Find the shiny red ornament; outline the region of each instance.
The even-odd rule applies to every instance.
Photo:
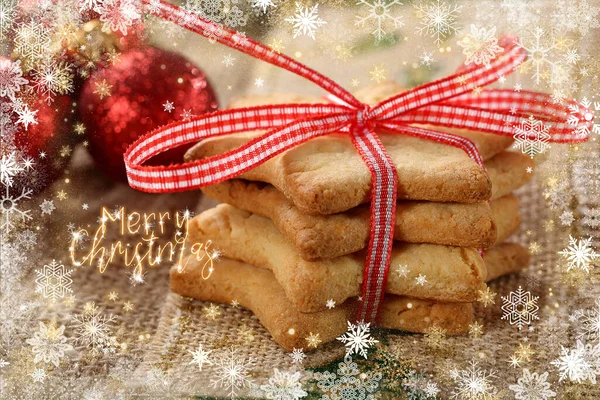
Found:
[[[37,124],[29,124],[26,130],[22,124],[17,124],[14,116],[9,120],[2,122],[9,124],[3,128],[5,134],[0,141],[0,157],[14,154],[23,169],[21,173],[17,174],[9,188],[9,192],[14,195],[21,193],[23,189],[31,190],[32,195],[40,192],[61,176],[69,163],[75,142],[72,133],[72,117],[74,113],[74,101],[68,96],[55,96],[52,103],[47,103],[45,99],[40,98],[27,103],[30,109],[36,112],[35,116]],[[7,101],[0,102],[0,108],[7,108]],[[22,162],[26,159],[33,163],[27,166]],[[6,119],[10,113],[4,113]]]
[[[183,57],[171,52],[149,47],[142,49],[134,49],[120,55],[120,61],[104,69],[98,70],[84,83],[78,107],[79,115],[85,125],[89,140],[89,150],[102,171],[114,179],[126,181],[123,155],[129,145],[139,137],[160,126],[195,115],[215,111],[218,105],[214,92],[204,73],[197,67]],[[185,148],[165,153],[153,159],[149,163],[164,164],[181,162]],[[174,107],[169,112],[169,103]]]

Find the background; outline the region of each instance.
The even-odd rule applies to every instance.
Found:
[[[277,92],[322,94],[319,88],[293,75],[146,14],[131,0],[105,0],[24,2],[0,0],[0,36],[4,58],[0,59],[1,209],[0,397],[5,398],[181,398],[204,396],[279,398],[327,398],[311,367],[326,363],[325,370],[337,373],[345,350],[340,342],[312,352],[300,367],[271,339],[250,312],[183,299],[169,292],[167,260],[140,275],[117,259],[104,270],[72,264],[69,253],[74,234],[83,228],[95,233],[101,221],[101,209],[145,213],[200,211],[213,205],[198,192],[156,195],[135,192],[124,183],[118,161],[128,142],[153,127],[225,106],[235,96]],[[443,334],[407,335],[396,332],[377,332],[381,344],[366,362],[356,360],[364,390],[347,391],[355,398],[421,398],[494,399],[598,398],[596,378],[600,371],[600,304],[596,270],[600,215],[600,116],[587,144],[553,145],[535,156],[537,164],[535,181],[520,191],[522,227],[517,239],[529,248],[533,262],[523,273],[493,282],[494,304],[476,306],[482,331],[463,337],[447,337]],[[190,1],[178,4],[200,15],[232,27],[312,67],[354,91],[391,79],[409,87],[451,74],[478,47],[503,34],[513,34],[531,56],[524,66],[496,86],[549,92],[557,102],[573,98],[600,112],[599,76],[600,2],[589,0],[555,1],[504,0],[500,1],[289,1]],[[502,319],[502,298],[520,287],[539,305],[538,318],[522,330]],[[193,353],[202,342],[226,362],[202,365],[194,362]],[[141,238],[112,230],[103,241],[107,246],[119,240],[135,245]],[[171,240],[177,229],[168,223],[157,242]],[[565,254],[581,259],[580,268],[569,268]],[[82,252],[92,240],[80,242]],[[282,383],[281,371],[290,379]]]

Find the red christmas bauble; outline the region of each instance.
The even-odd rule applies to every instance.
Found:
[[[18,164],[18,171],[10,178],[9,191],[12,195],[20,194],[24,190],[30,190],[32,195],[43,190],[59,177],[67,166],[73,149],[74,142],[72,134],[72,119],[74,108],[74,102],[68,95],[53,96],[51,102],[47,102],[45,97],[37,96],[32,96],[25,98],[22,104],[35,113],[35,123],[30,123],[26,126],[18,122],[14,104],[7,98],[0,100],[0,110],[2,130],[0,137],[0,158],[11,159]],[[7,59],[1,56],[2,61]]]
[[[80,118],[86,126],[89,140],[89,150],[101,169],[114,179],[126,181],[123,155],[129,145],[139,137],[158,127],[174,121],[217,110],[217,102],[213,89],[202,71],[183,57],[174,53],[149,47],[141,49],[134,49],[120,55],[120,61],[104,69],[96,71],[83,85],[78,108]],[[157,156],[149,163],[158,164],[166,164],[182,161],[183,154],[187,148],[179,148]]]

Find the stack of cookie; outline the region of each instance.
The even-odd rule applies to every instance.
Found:
[[[189,237],[192,242],[211,241],[223,254],[209,280],[202,279],[201,265],[188,265],[182,274],[174,268],[171,273],[171,289],[180,295],[222,303],[236,302],[253,311],[278,344],[287,349],[312,347],[340,336],[354,318],[361,291],[363,268],[370,229],[370,174],[347,135],[333,134],[306,142],[233,179],[204,189],[206,195],[224,203],[195,217],[189,224]],[[530,180],[528,169],[534,165],[529,157],[507,150],[512,144],[511,138],[491,134],[451,130],[474,141],[486,163],[487,174],[460,149],[403,135],[377,133],[398,170],[398,200],[392,257],[379,323],[380,327],[424,333],[436,326],[451,334],[465,333],[473,319],[473,303],[485,291],[487,282],[502,275],[518,271],[528,264],[527,250],[517,244],[504,241],[519,228],[518,199],[510,193]],[[202,141],[187,152],[188,161],[223,153],[262,133],[252,132]],[[321,101],[292,95],[273,95],[236,100],[232,107],[289,102]],[[373,104],[402,90],[397,84],[386,84],[358,94],[360,101]],[[480,248],[486,249],[484,256],[480,256]]]

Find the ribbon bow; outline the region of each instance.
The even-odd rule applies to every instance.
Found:
[[[337,104],[293,104],[260,106],[220,111],[161,127],[140,138],[129,147],[124,157],[130,186],[141,191],[154,192],[172,192],[196,189],[232,178],[263,163],[273,157],[308,140],[334,132],[345,132],[351,136],[353,144],[370,171],[372,179],[370,237],[363,275],[362,296],[357,317],[358,321],[375,322],[384,296],[393,243],[398,176],[396,169],[374,130],[380,130],[432,140],[462,149],[481,167],[485,168],[477,148],[472,141],[457,135],[416,127],[410,124],[424,124],[467,129],[512,136],[514,125],[521,121],[515,110],[543,122],[552,142],[578,142],[586,140],[591,127],[590,110],[574,101],[556,105],[546,93],[482,88],[510,73],[527,58],[526,51],[518,45],[515,38],[504,36],[498,42],[505,50],[488,65],[463,66],[456,74],[412,89],[383,101],[372,107],[361,102],[335,82],[310,68],[235,31],[160,0],[141,0],[148,12],[259,59],[288,70],[317,84],[335,98]],[[187,163],[167,166],[144,166],[144,162],[162,152],[189,143],[208,138],[253,130],[267,130],[263,134],[226,153]],[[525,140],[538,140],[534,133],[526,133]]]

